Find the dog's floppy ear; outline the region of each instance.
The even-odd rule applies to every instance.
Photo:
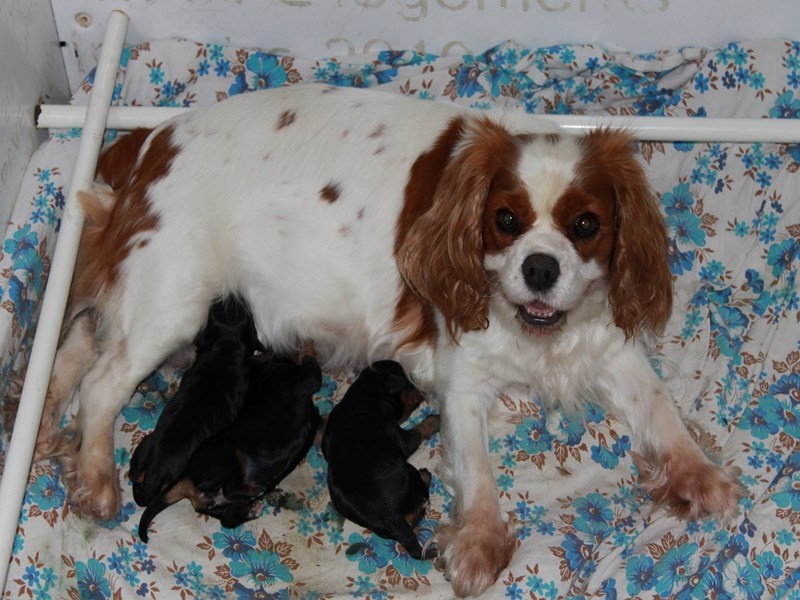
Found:
[[[490,187],[494,176],[516,151],[516,141],[508,131],[487,118],[468,119],[459,132],[459,137],[439,177],[430,208],[414,221],[396,253],[399,270],[413,292],[437,308],[443,315],[449,337],[455,342],[461,332],[488,328],[490,285],[484,269],[483,216]]]
[[[587,160],[596,164],[611,180],[615,196],[615,241],[610,267],[610,285],[609,299],[615,324],[623,330],[627,337],[634,336],[644,328],[660,333],[669,317],[672,306],[672,279],[667,260],[668,245],[665,223],[641,165],[636,158],[634,144],[630,135],[623,131],[599,130],[584,137],[581,141],[588,153]]]

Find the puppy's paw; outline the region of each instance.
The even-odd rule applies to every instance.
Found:
[[[479,595],[495,582],[501,571],[507,566],[516,547],[517,539],[513,522],[504,522],[499,519],[470,519],[467,515],[462,526],[445,526],[438,531],[435,537],[435,541],[439,549],[439,556],[444,560],[446,576],[450,582],[456,595],[460,597]]]
[[[660,464],[655,464],[651,461],[637,460],[643,488],[652,494],[653,502],[658,506],[666,506],[670,513],[681,519],[694,519],[706,517],[712,517],[727,521],[733,518],[739,512],[739,500],[748,493],[744,485],[739,481],[740,469],[733,467],[726,468],[718,465],[701,455],[668,459]]]

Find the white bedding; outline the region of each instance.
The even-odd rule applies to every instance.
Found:
[[[739,519],[727,526],[711,520],[684,523],[656,510],[638,493],[626,427],[590,405],[583,421],[542,409],[536,398],[499,398],[500,419],[489,443],[503,509],[520,521],[520,548],[487,596],[499,598],[639,597],[800,598],[800,318],[797,273],[800,263],[800,149],[796,145],[644,143],[640,146],[651,182],[660,199],[671,237],[669,261],[675,278],[675,310],[654,361],[675,392],[685,416],[720,460],[740,466],[748,490]],[[262,517],[232,531],[194,513],[187,502],[160,513],[147,545],[136,536],[139,515],[125,476],[133,447],[154,425],[166,397],[173,393],[180,374],[165,368],[147,378],[117,421],[116,458],[120,468],[125,507],[115,520],[97,525],[71,513],[56,468],[50,461],[33,465],[4,597],[71,598],[297,598],[347,597],[381,599],[402,596],[451,597],[450,586],[432,563],[412,560],[394,544],[340,519],[331,509],[325,485],[325,464],[317,446],[281,487],[296,499],[291,508],[265,507]],[[774,41],[730,44],[726,48],[669,50],[641,56],[576,45],[534,49],[507,42],[482,54],[443,58],[411,52],[386,52],[340,59],[310,60],[188,41],[161,41],[126,49],[115,95],[117,105],[202,106],[251,89],[323,81],[350,86],[378,86],[427,101],[451,102],[487,109],[523,109],[530,112],[686,116],[800,118],[800,43]],[[0,357],[3,381],[0,464],[4,455],[80,131],[57,131],[33,157],[0,253]],[[423,537],[448,516],[451,499],[434,477],[431,508],[423,524]],[[328,374],[317,404],[326,414],[346,388],[350,374]],[[414,464],[436,470],[439,449],[436,436],[413,456]],[[73,101],[86,104],[91,75]]]

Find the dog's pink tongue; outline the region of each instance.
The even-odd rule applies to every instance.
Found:
[[[554,315],[556,311],[552,308],[542,303],[536,301],[526,305],[527,312],[533,316],[537,317],[548,318]]]

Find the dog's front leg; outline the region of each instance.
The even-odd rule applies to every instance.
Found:
[[[739,500],[747,491],[739,481],[736,469],[723,467],[709,459],[694,441],[684,423],[669,391],[653,370],[643,350],[629,343],[607,368],[610,382],[606,400],[612,412],[629,423],[633,437],[633,447],[637,460],[644,489],[651,492],[654,503],[665,505],[676,517],[692,519],[709,516],[728,519],[737,514]]]
[[[468,392],[464,390],[452,390],[443,397],[442,404],[441,433],[444,449],[442,477],[455,496],[455,504],[453,524],[442,528],[437,535],[441,555],[445,559],[446,573],[457,596],[478,595],[495,582],[500,572],[508,563],[517,543],[513,525],[502,518],[497,491],[488,452],[487,417],[489,403],[496,396],[487,388],[482,395],[473,389]]]

